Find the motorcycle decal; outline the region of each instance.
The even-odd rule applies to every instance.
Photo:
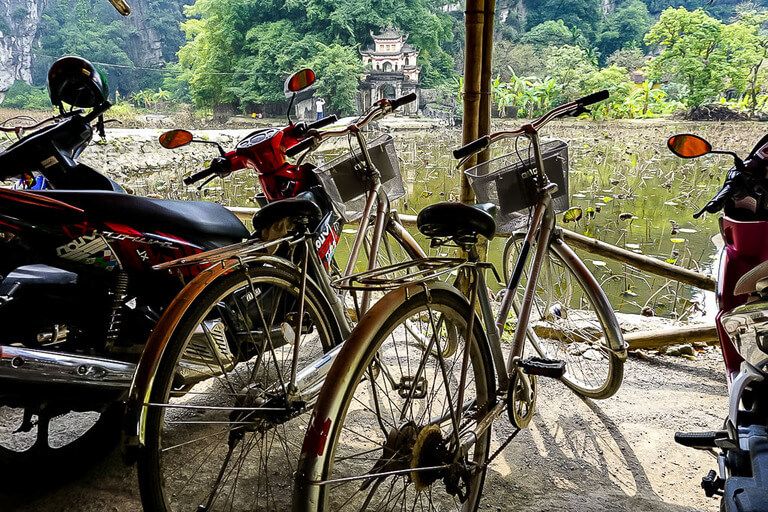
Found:
[[[334,255],[339,237],[329,221],[323,228],[319,236],[315,242],[317,253],[319,257],[326,269],[330,268],[330,265]]]
[[[56,253],[59,257],[73,261],[95,266],[108,270],[112,270],[120,266],[120,262],[117,256],[105,239],[96,231],[89,235],[83,235],[63,245],[56,248]]]

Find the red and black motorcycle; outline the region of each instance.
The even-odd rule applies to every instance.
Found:
[[[0,425],[13,425],[14,432],[4,433],[0,428],[0,460],[57,451],[48,442],[51,419],[71,411],[101,411],[121,398],[133,378],[135,363],[151,330],[169,302],[203,266],[185,267],[182,274],[152,270],[155,265],[242,241],[252,236],[240,220],[224,207],[215,203],[153,199],[126,194],[119,185],[76,160],[92,138],[94,128],[104,134],[103,114],[109,109],[106,81],[90,63],[78,57],[64,57],[51,66],[48,83],[51,100],[61,111],[48,125],[19,140],[0,155],[0,180],[28,172],[43,174],[51,189],[38,191],[0,189],[0,351]],[[291,197],[311,189],[313,173],[286,160],[284,153],[312,129],[334,121],[333,117],[309,125],[291,122],[283,129],[261,129],[244,138],[233,151],[224,152],[206,169],[184,180],[187,184],[241,169],[256,169],[264,192],[269,201]],[[314,76],[311,70],[301,70],[286,81],[286,91],[292,95],[312,84]],[[194,140],[189,132],[175,130],[160,137],[163,144],[171,148]],[[200,356],[215,366],[217,354],[203,342]],[[275,214],[275,208],[266,208],[258,215],[262,226]],[[34,437],[33,443],[18,442],[19,437]]]

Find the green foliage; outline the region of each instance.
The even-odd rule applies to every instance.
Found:
[[[2,103],[2,107],[36,110],[51,110],[52,108],[46,88],[32,86],[23,81],[16,81],[7,92],[4,100]]]
[[[662,51],[650,64],[649,69],[651,78],[679,82],[686,86],[688,91],[685,102],[688,107],[696,107],[714,99],[729,87],[743,94],[751,81],[750,74],[753,67],[759,71],[760,65],[765,56],[765,47],[756,27],[738,21],[727,25],[709,16],[702,10],[689,11],[684,8],[668,8],[661,15],[659,20],[646,35],[646,42],[660,47]]]
[[[555,20],[549,20],[535,26],[529,31],[521,37],[521,42],[533,45],[537,47],[568,45],[575,45],[577,42],[577,38],[572,30],[566,26],[562,19]]]
[[[562,20],[566,26],[576,33],[583,34],[587,40],[593,41],[601,20],[602,4],[601,0],[574,0],[566,2],[559,0],[522,0],[527,16],[526,25],[529,29],[549,20]]]
[[[596,41],[596,45],[604,62],[611,55],[624,48],[642,45],[644,36],[651,24],[651,19],[646,5],[640,0],[630,0],[606,16],[602,23]]]
[[[143,48],[136,46],[139,39],[136,26],[119,15],[109,3],[98,0],[51,0],[46,6],[42,15],[39,32],[39,50],[36,54],[34,76],[36,84],[44,82],[48,68],[55,58],[69,54],[79,55],[96,62],[105,63],[104,69],[108,72],[111,89],[125,95],[144,88],[160,86],[163,76],[162,72],[136,68],[136,62],[140,62]],[[144,5],[147,25],[157,30],[164,58],[173,59],[183,36],[179,27],[181,16],[179,5],[183,0],[145,0]]]
[[[643,67],[648,59],[642,50],[636,47],[630,47],[626,48],[621,48],[610,55],[607,59],[607,65],[614,65],[625,68],[631,71],[637,70]]]
[[[316,71],[318,77],[317,92],[319,96],[327,99],[330,113],[347,113],[355,109],[355,97],[358,85],[358,77],[362,71],[362,65],[358,54],[351,48],[336,44],[326,46],[321,43],[316,43],[318,51],[315,55],[306,65]]]
[[[282,84],[286,76],[303,62],[315,63],[325,68],[317,76],[323,80],[323,73],[334,75],[327,80],[328,90],[340,93],[339,99],[328,97],[332,108],[345,109],[352,106],[349,96],[351,84],[357,80],[361,70],[358,64],[360,59],[357,49],[360,44],[370,40],[370,32],[390,25],[398,27],[409,34],[408,42],[420,50],[419,63],[422,68],[422,86],[431,87],[451,79],[454,74],[454,60],[443,46],[451,42],[456,20],[438,9],[432,0],[346,0],[342,1],[322,0],[198,0],[186,10],[189,20],[182,24],[187,42],[178,53],[182,70],[179,80],[188,84],[190,97],[199,107],[230,102],[245,104],[283,101]]]

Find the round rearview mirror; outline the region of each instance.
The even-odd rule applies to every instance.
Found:
[[[705,155],[711,152],[712,148],[710,143],[704,139],[698,136],[690,134],[678,134],[669,138],[667,143],[669,150],[679,157],[686,158],[693,158]]]
[[[167,149],[173,149],[187,145],[192,141],[193,137],[192,133],[186,130],[177,129],[168,131],[160,135],[159,140],[160,145]]]
[[[284,92],[286,96],[303,90],[309,87],[315,83],[316,76],[313,70],[308,68],[306,68],[292,74],[285,82],[284,87]]]

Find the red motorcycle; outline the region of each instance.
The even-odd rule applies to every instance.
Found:
[[[728,172],[724,185],[712,200],[695,216],[723,211],[724,215],[720,219],[720,229],[725,245],[721,258],[717,292],[719,310],[716,321],[729,387],[729,411],[723,429],[716,431],[675,434],[675,440],[684,446],[711,451],[718,458],[718,471],[712,470],[703,479],[701,485],[708,497],[722,496],[721,509],[727,512],[768,512],[768,244],[766,240],[768,233],[768,135],[763,137],[744,160],[731,151],[713,150],[709,142],[695,135],[681,134],[668,139],[668,148],[681,158],[694,158],[708,154],[727,154],[733,157],[734,165]]]
[[[94,128],[103,133],[103,115],[109,108],[106,81],[90,63],[78,57],[64,57],[51,66],[48,82],[50,97],[61,113],[0,153],[0,180],[31,172],[45,177],[51,189],[39,191],[0,189],[0,367],[0,462],[26,461],[63,452],[61,442],[51,443],[51,419],[75,411],[111,411],[130,385],[139,355],[158,318],[186,282],[204,269],[204,265],[188,266],[175,273],[152,270],[156,265],[234,244],[253,237],[239,219],[222,205],[204,202],[160,200],[128,195],[116,183],[76,160],[92,138]],[[243,168],[256,169],[268,200],[287,198],[311,189],[313,176],[308,167],[292,165],[284,154],[315,127],[334,121],[330,117],[313,124],[291,123],[283,129],[262,129],[248,135],[231,153],[222,151],[209,168],[184,180],[187,184]],[[207,333],[197,333],[201,338],[195,368],[214,368],[226,356],[227,347],[205,342]],[[291,96],[314,82],[312,70],[302,70],[288,79],[285,91]],[[274,203],[255,216],[255,225],[265,227],[289,214]],[[168,147],[193,141],[190,132],[172,131],[160,138]]]

